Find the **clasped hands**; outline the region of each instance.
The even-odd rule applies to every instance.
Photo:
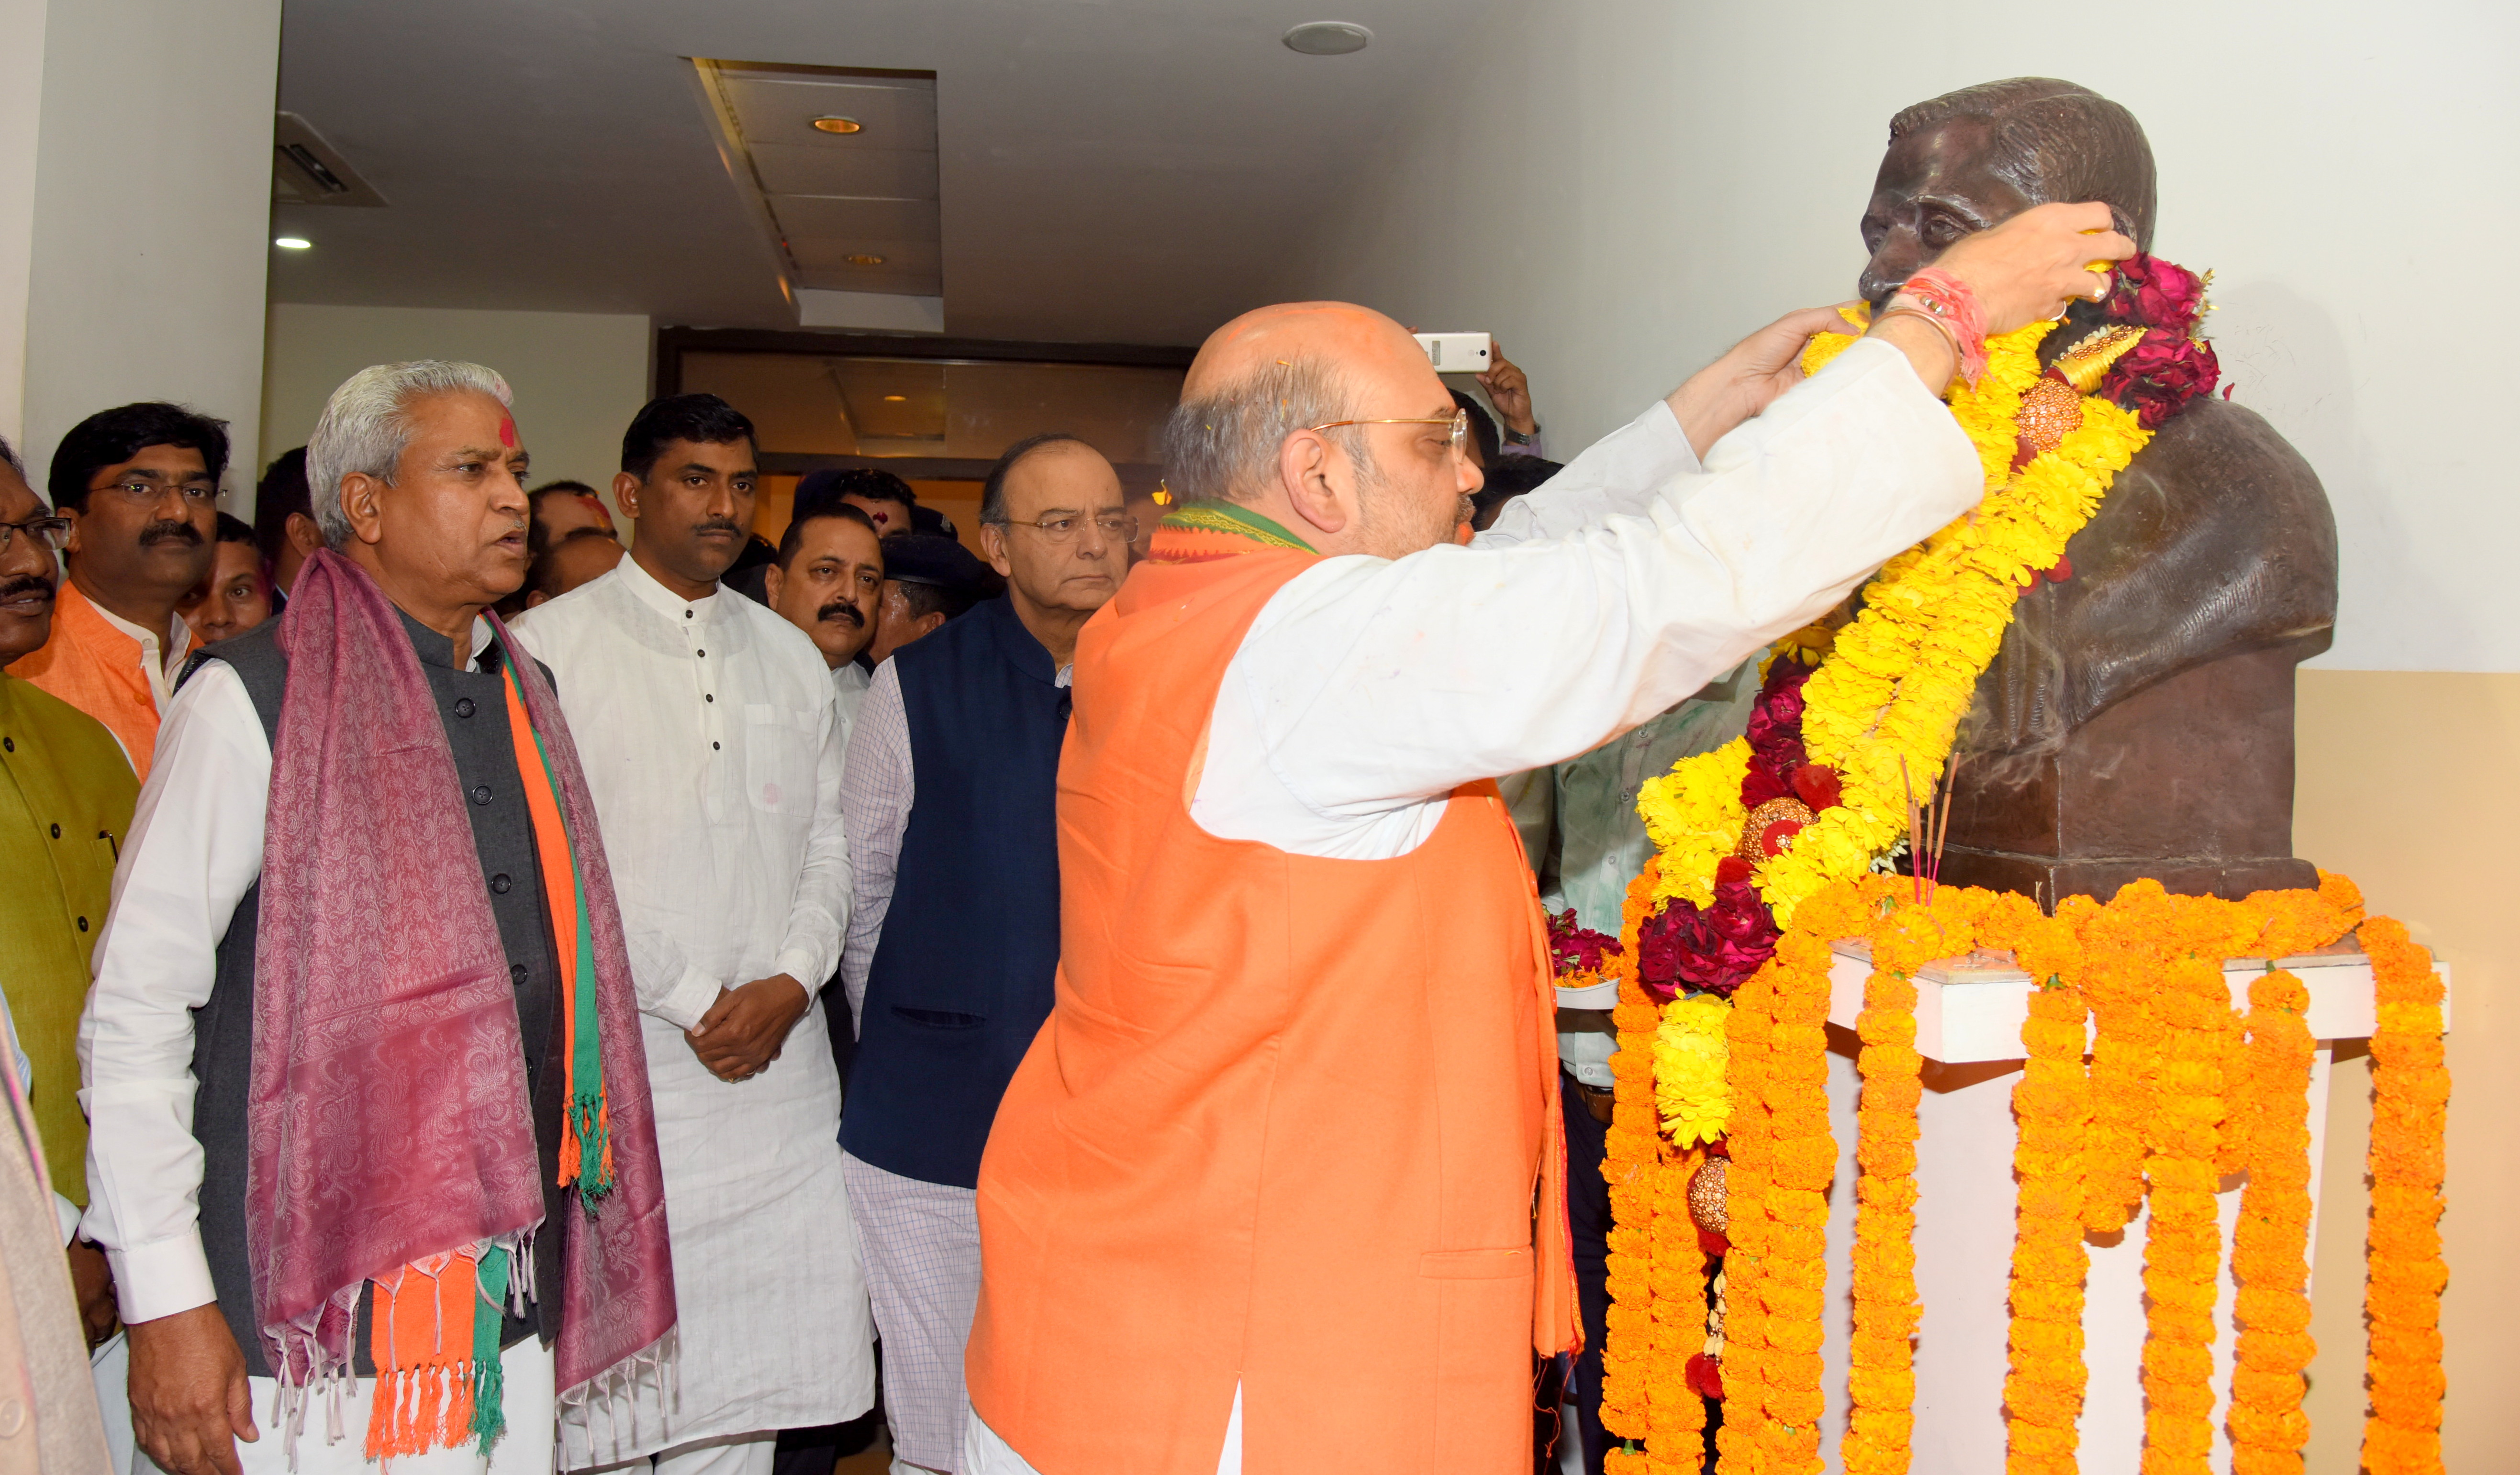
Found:
[[[2114,263],[2136,253],[2136,243],[2114,230],[2108,205],[2098,203],[2051,203],[2035,206],[1948,246],[1931,264],[1959,280],[1977,296],[1991,337],[2059,315],[2075,300],[2105,298],[2114,279],[2093,265]],[[1815,334],[1849,330],[1837,306],[1794,311],[1751,335],[1672,393],[1666,402],[1701,458],[1726,433],[1760,412],[1802,379],[1799,357]],[[1958,369],[1949,340],[1933,326],[1907,317],[1882,324],[1871,332],[1905,353],[1929,388],[1939,394]]]
[[[813,995],[802,983],[783,972],[731,989],[722,988],[719,997],[695,1027],[685,1032],[687,1041],[700,1062],[723,1081],[740,1082],[756,1075],[780,1055],[788,1033],[809,1008]]]

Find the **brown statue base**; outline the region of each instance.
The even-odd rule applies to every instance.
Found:
[[[2241,653],[2174,675],[2099,712],[2044,750],[1961,757],[1942,880],[2035,896],[2048,906],[2077,893],[2107,901],[2123,884],[2148,875],[2175,893],[2240,899],[2257,890],[2316,887],[2317,868],[2292,856],[2290,822],[2294,775],[2294,667],[2326,641],[2322,631],[2309,641]],[[2161,801],[2128,805],[2130,794],[2159,795]]]

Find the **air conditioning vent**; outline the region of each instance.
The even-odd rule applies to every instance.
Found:
[[[345,161],[337,150],[300,116],[284,111],[275,116],[273,198],[281,203],[376,207],[386,205],[385,200]]]

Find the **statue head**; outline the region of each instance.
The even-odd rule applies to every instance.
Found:
[[[2056,79],[2031,77],[1978,84],[1907,108],[1891,121],[1889,146],[1860,228],[1870,257],[1858,283],[1861,295],[1878,307],[1907,278],[1965,235],[1988,228],[2034,204],[2097,201],[2110,205],[2117,229],[2149,250],[2157,179],[2151,152],[2140,125],[2127,109],[2079,86]]]

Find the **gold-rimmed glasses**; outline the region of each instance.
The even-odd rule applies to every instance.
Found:
[[[1416,418],[1363,419],[1345,420],[1310,426],[1315,431],[1360,425],[1449,425],[1449,449],[1456,455],[1465,455],[1469,433],[1468,410],[1458,408],[1451,417]]]

